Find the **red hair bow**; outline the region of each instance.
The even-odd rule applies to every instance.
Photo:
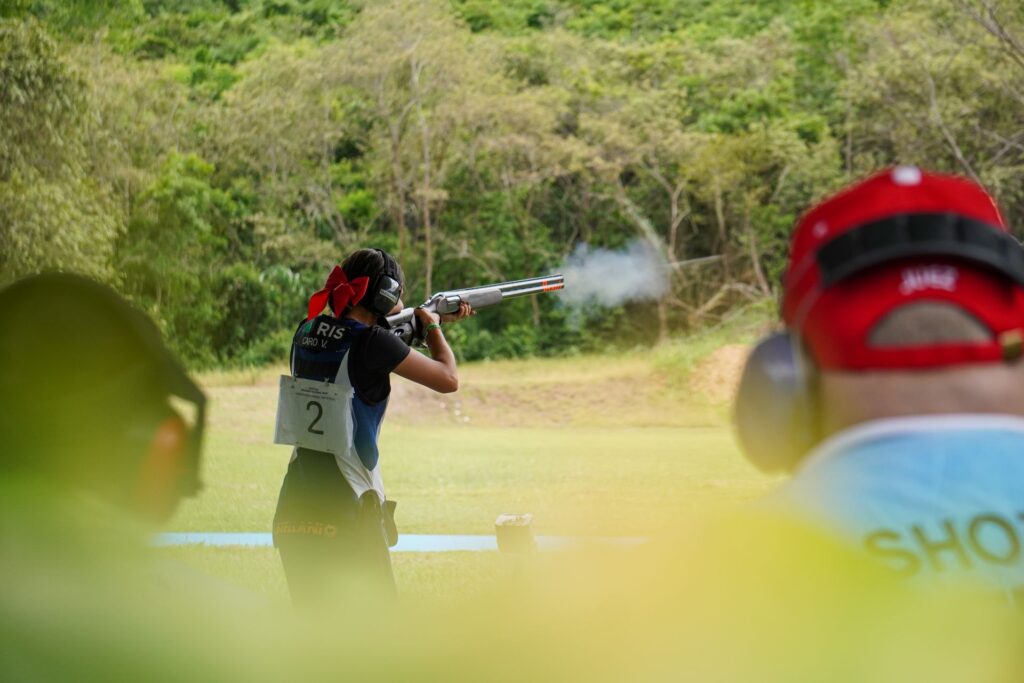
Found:
[[[336,316],[340,316],[343,311],[349,306],[358,303],[366,293],[370,279],[366,276],[358,277],[350,281],[342,268],[336,265],[330,274],[323,288],[312,295],[309,301],[307,320],[311,320],[323,311],[329,300]]]

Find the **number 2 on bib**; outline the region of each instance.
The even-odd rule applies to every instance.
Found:
[[[316,416],[309,425],[307,429],[309,433],[323,436],[324,431],[315,428],[317,424],[321,419],[323,415],[323,406],[316,401],[312,400],[308,402],[306,408],[308,412],[311,408],[316,408]]]

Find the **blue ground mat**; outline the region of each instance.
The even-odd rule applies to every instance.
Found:
[[[406,534],[400,536],[398,545],[392,548],[392,552],[447,552],[470,551],[494,551],[498,549],[496,537],[492,535],[452,535]],[[249,547],[272,547],[272,537],[270,533],[181,532],[159,534],[153,542],[159,546],[186,546],[191,545]],[[647,539],[622,537],[592,537],[540,536],[536,538],[538,548],[551,549],[571,547],[592,543],[629,546],[642,543]]]

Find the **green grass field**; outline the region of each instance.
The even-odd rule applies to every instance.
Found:
[[[403,533],[488,534],[500,512],[530,512],[537,534],[643,536],[718,507],[749,501],[771,486],[773,480],[757,473],[739,454],[727,421],[727,410],[694,389],[693,373],[717,370],[706,366],[677,367],[678,350],[653,354],[476,364],[462,368],[462,391],[452,396],[437,396],[397,379],[389,417],[383,430],[381,447],[388,495],[399,502],[398,523]],[[199,497],[186,503],[168,526],[168,531],[269,531],[290,449],[272,444],[277,369],[256,372],[212,375],[203,378],[211,397],[211,417],[203,470],[205,489]],[[497,553],[404,553],[394,555],[397,580],[405,594],[446,597],[470,594],[504,572],[503,560]],[[275,550],[189,547],[161,551],[208,573],[277,598],[286,592]]]

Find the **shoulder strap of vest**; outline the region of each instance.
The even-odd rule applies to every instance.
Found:
[[[334,379],[334,384],[349,389],[353,389],[348,371],[349,357],[352,349],[351,344],[347,350],[346,350],[340,363]]]

